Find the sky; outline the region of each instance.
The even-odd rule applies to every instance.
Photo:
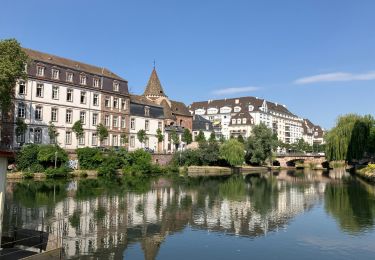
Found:
[[[106,68],[128,80],[131,93],[141,94],[148,81],[155,60],[158,74],[165,91],[170,98],[190,104],[195,101],[245,96],[253,96],[284,104],[294,113],[326,128],[333,127],[338,116],[348,113],[369,114],[375,115],[375,0],[283,0],[126,0],[119,1],[73,0],[56,1],[44,0],[0,0],[0,39],[15,38],[25,47]]]

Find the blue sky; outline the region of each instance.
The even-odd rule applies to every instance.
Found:
[[[15,37],[26,47],[108,68],[129,81],[130,90],[137,94],[142,93],[152,69],[154,58],[160,79],[167,94],[172,98],[187,103],[210,99],[252,95],[284,104],[293,112],[327,128],[332,127],[338,115],[353,112],[361,114],[374,114],[375,102],[375,0],[352,1],[340,0],[272,0],[204,0],[102,1],[88,0],[40,1],[0,0],[0,39]]]

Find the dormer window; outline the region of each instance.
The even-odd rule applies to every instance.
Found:
[[[94,78],[93,81],[93,86],[95,87],[99,87],[100,83],[100,80],[98,78]]]
[[[113,91],[117,91],[118,93],[119,89],[119,83],[118,82],[114,82],[113,85]]]
[[[58,80],[59,78],[59,70],[55,69],[52,69],[52,79]]]
[[[37,71],[36,75],[39,76],[44,77],[45,69],[45,67],[43,66],[38,65],[37,67]]]
[[[87,77],[84,75],[80,75],[80,84],[82,85],[86,85],[86,81]]]
[[[241,124],[241,119],[237,119],[237,124]]]
[[[242,120],[243,124],[246,124],[246,120],[247,122],[246,118],[243,118]]]
[[[236,124],[236,119],[232,119],[232,124]]]
[[[67,72],[66,81],[69,82],[73,82],[73,73],[71,72]]]
[[[144,108],[145,116],[149,116],[150,108],[147,106]]]
[[[239,99],[235,99],[235,104],[239,104]]]

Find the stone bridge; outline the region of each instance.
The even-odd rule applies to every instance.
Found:
[[[298,162],[302,164],[307,165],[313,164],[317,167],[329,168],[328,167],[328,162],[325,157],[325,155],[317,154],[277,154],[275,161],[272,163],[276,166],[286,167],[295,166]]]

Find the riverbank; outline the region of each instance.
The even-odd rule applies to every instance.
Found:
[[[375,183],[375,164],[370,164],[366,167],[361,169],[357,169],[355,170],[355,174],[370,182]]]

